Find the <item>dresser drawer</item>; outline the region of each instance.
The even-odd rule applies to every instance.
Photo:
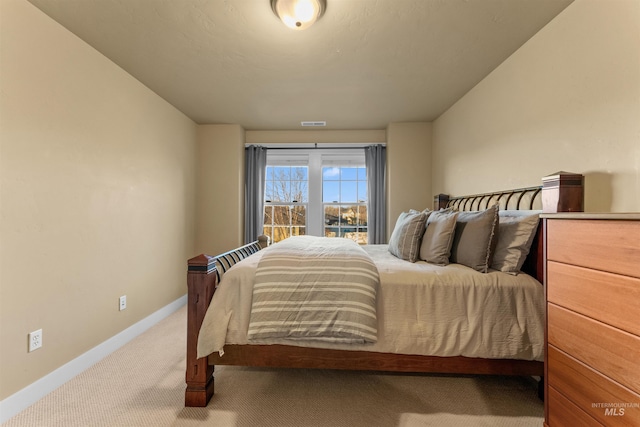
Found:
[[[639,336],[640,336],[640,279],[549,261],[547,265],[547,297],[548,301],[572,310]]]
[[[640,373],[638,357],[640,353],[640,337],[628,333],[550,303],[547,307],[548,329],[548,344],[554,346],[586,364],[596,369],[602,374],[627,387],[636,393],[640,393]]]
[[[610,220],[557,220],[549,219],[546,226],[547,246],[547,259],[580,266],[636,277],[640,277],[640,221]]]
[[[582,410],[605,425],[611,425],[612,420],[616,420],[616,425],[627,426],[640,426],[640,395],[615,382],[552,346],[548,346],[548,377],[549,385],[558,391]],[[613,404],[618,406],[608,407],[607,404]]]
[[[547,397],[549,405],[549,427],[571,427],[575,426],[588,427],[600,427],[604,426],[575,405],[552,387],[549,387]]]

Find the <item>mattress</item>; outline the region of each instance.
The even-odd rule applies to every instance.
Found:
[[[412,264],[389,254],[387,245],[365,245],[364,249],[373,259],[378,269],[380,281],[377,297],[378,340],[374,344],[338,344],[307,341],[273,340],[251,343],[272,344],[390,353],[427,355],[447,357],[454,356],[501,359],[544,360],[544,294],[542,285],[532,277],[523,273],[516,275],[495,271],[481,273],[460,264],[439,266],[420,261]],[[260,251],[237,263],[226,272],[215,293],[200,330],[198,342],[198,358],[218,351],[224,358],[224,344],[248,344],[247,331],[249,326],[253,285],[256,267],[262,255]]]

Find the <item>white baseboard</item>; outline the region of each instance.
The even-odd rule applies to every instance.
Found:
[[[173,302],[155,312],[90,350],[67,363],[59,368],[5,399],[0,402],[0,423],[3,423],[76,376],[101,360],[176,311],[186,304],[188,296],[184,295]]]

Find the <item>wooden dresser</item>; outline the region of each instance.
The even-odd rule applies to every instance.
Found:
[[[545,425],[549,427],[570,426],[640,426],[640,214],[570,214],[543,214],[546,255],[545,287],[547,302],[546,352],[545,357]]]

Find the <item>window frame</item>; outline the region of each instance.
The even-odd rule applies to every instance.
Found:
[[[323,167],[334,165],[340,167],[366,167],[365,160],[364,148],[313,148],[305,149],[301,148],[287,149],[268,149],[267,156],[267,167],[293,165],[302,166],[306,164],[308,168],[308,198],[306,202],[291,202],[287,203],[277,202],[267,202],[265,184],[265,206],[286,205],[292,206],[302,205],[306,206],[305,233],[309,235],[325,236],[325,226],[324,222],[325,206],[323,199]],[[354,205],[359,203],[342,203],[327,203],[331,205]],[[368,211],[368,197],[362,204],[366,205]]]
[[[289,153],[288,150],[276,156],[269,156],[269,150],[267,153],[267,168],[272,167],[291,167],[289,168],[302,167],[307,168],[306,178],[307,186],[307,201],[281,200],[268,200],[267,196],[269,176],[268,171],[265,175],[265,190],[263,212],[263,232],[274,240],[276,228],[287,228],[289,232],[283,232],[286,236],[306,234],[308,230],[309,194],[309,175],[308,160],[307,156],[302,153]],[[270,226],[266,223],[268,207],[272,207],[274,212],[278,208],[288,207],[289,213],[289,224],[287,225],[273,223],[274,214],[271,215],[272,220]],[[293,223],[293,211],[301,207],[306,211],[305,220],[305,224],[302,225]],[[291,180],[291,176],[289,176],[289,182],[296,182],[301,180]],[[267,229],[269,226],[271,230]]]
[[[323,193],[322,197],[323,227],[323,235],[331,237],[330,233],[336,233],[334,237],[347,237],[361,244],[367,244],[368,228],[368,220],[367,216],[368,208],[367,180],[366,173],[366,167],[359,159],[355,161],[339,161],[323,163],[322,170]],[[338,192],[337,196],[338,200],[326,200],[325,183],[338,183],[337,188]],[[355,200],[351,201],[342,199],[344,187],[346,183],[351,183],[355,184]],[[325,168],[339,168],[339,176],[335,179],[325,179]],[[327,224],[327,210],[332,208],[337,208],[337,212],[336,217],[337,223],[331,224]],[[347,177],[343,176],[345,169],[355,169],[355,177]],[[344,210],[353,212],[351,215],[345,216]],[[349,222],[349,217],[355,219],[355,224]],[[362,213],[364,210],[364,219],[362,224]],[[364,173],[364,177],[361,176],[361,169]],[[360,197],[362,189],[365,193]]]

